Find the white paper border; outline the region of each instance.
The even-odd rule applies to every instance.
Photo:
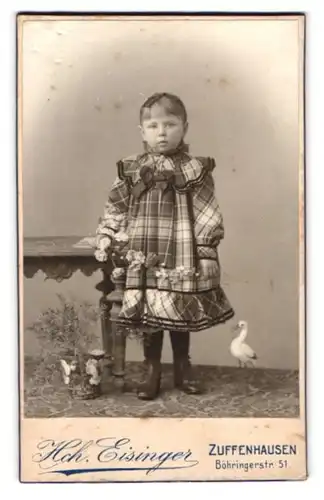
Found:
[[[308,15],[307,24],[307,79],[306,83],[307,151],[307,182],[306,186],[307,206],[306,214],[308,251],[307,256],[308,309],[307,314],[308,321],[307,370],[308,382],[307,386],[309,457],[310,478],[307,483],[287,483],[279,485],[282,491],[291,494],[292,490],[304,495],[306,485],[310,484],[320,493],[321,488],[313,484],[320,480],[321,468],[320,452],[321,436],[321,414],[316,407],[319,403],[319,396],[322,392],[319,378],[316,385],[316,366],[320,367],[323,338],[320,327],[322,320],[321,276],[323,276],[323,260],[324,250],[320,233],[320,221],[322,212],[323,195],[321,191],[323,170],[323,127],[322,123],[323,111],[322,50],[323,44],[323,6],[321,2],[301,1],[262,2],[262,9],[258,1],[245,1],[244,11],[268,12],[277,9],[281,11],[306,11]],[[1,48],[3,73],[10,76],[1,80],[1,96],[3,103],[1,117],[1,126],[3,173],[2,213],[6,215],[3,228],[2,262],[7,263],[3,267],[2,296],[2,308],[4,315],[3,331],[5,339],[10,338],[10,356],[4,356],[1,367],[5,374],[13,376],[13,386],[4,383],[5,392],[3,398],[8,402],[9,408],[2,413],[8,442],[5,453],[0,457],[12,465],[12,476],[17,477],[17,413],[16,398],[11,397],[17,392],[17,353],[16,334],[17,328],[16,277],[14,271],[16,262],[15,219],[15,175],[13,167],[15,160],[15,122],[14,118],[15,100],[14,90],[15,44],[14,34],[15,26],[14,12],[21,10],[44,10],[44,2],[34,1],[25,6],[25,2],[11,2],[10,8],[1,8],[0,29],[2,40]],[[91,6],[86,2],[78,2],[78,9],[69,2],[57,1],[50,9],[47,2],[45,10],[100,10],[107,8],[104,2],[92,2]],[[224,485],[229,495],[228,487],[234,488],[240,486],[241,493],[252,487],[248,498],[259,496],[261,487],[265,496],[269,491],[264,483],[224,484],[217,483],[217,494],[222,495]],[[198,10],[194,2],[177,2],[177,7],[166,1],[158,10],[182,10]],[[215,2],[212,8],[219,10],[242,12],[242,2]],[[118,11],[132,9],[132,2],[119,2]],[[150,10],[149,1],[136,6],[138,10]],[[58,493],[49,487],[45,489],[47,498]],[[199,9],[210,9],[209,2],[200,1]],[[88,485],[82,485],[83,494],[89,495]],[[145,485],[146,493],[150,493],[149,485]],[[271,488],[277,489],[278,484],[272,483]],[[29,494],[33,494],[34,487],[30,487]],[[6,342],[4,352],[8,352]],[[192,492],[194,485],[189,485]],[[213,485],[203,485],[209,488]],[[271,496],[276,493],[272,490]]]

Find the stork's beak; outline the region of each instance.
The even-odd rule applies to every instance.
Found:
[[[232,327],[232,332],[237,332],[235,331],[239,330],[239,326],[237,323],[236,325]]]

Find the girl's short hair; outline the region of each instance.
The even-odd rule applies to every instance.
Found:
[[[150,110],[155,104],[159,104],[164,107],[167,112],[181,118],[184,123],[188,122],[187,121],[187,112],[183,102],[178,96],[166,92],[164,93],[156,93],[149,97],[143,104],[140,109],[140,123],[142,123],[144,117],[145,111]]]

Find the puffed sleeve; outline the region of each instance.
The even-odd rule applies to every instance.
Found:
[[[98,261],[106,261],[108,257],[106,252],[109,247],[114,236],[117,232],[126,230],[127,224],[127,217],[130,195],[128,186],[126,182],[118,177],[115,181],[112,187],[107,200],[105,204],[103,216],[99,219],[99,223],[96,232],[96,245],[95,256]]]
[[[220,241],[220,240],[224,238],[224,229],[223,218],[215,193],[215,183],[211,172],[207,172],[202,183],[193,190],[193,196],[192,201],[193,205],[194,225],[194,229],[197,246],[216,248]]]

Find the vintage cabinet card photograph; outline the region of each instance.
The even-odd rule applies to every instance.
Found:
[[[305,397],[304,130],[305,15],[293,13],[284,15],[94,14],[18,14],[17,19],[17,54],[19,265],[20,475],[21,482],[130,482],[306,479],[307,475],[306,452]]]

